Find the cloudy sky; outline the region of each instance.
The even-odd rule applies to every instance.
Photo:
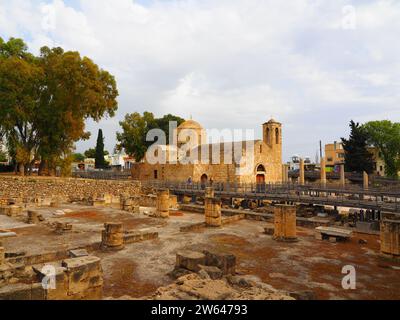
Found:
[[[272,116],[284,124],[284,160],[296,153],[314,158],[320,141],[327,143],[348,135],[348,122],[353,119],[361,122],[378,119],[400,120],[399,94],[400,74],[400,1],[396,0],[294,0],[290,1],[272,0],[66,0],[0,0],[0,36],[5,39],[12,37],[24,38],[32,52],[37,53],[41,46],[61,46],[67,50],[76,50],[89,57],[116,77],[120,93],[118,116],[96,123],[89,122],[87,128],[93,132],[91,141],[77,143],[78,152],[94,146],[98,128],[105,130],[107,150],[113,151],[118,123],[126,113],[149,110],[159,116],[170,113],[197,120],[207,128],[255,128],[257,137],[261,136],[260,125]]]

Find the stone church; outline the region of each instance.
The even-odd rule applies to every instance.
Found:
[[[205,144],[206,138],[206,132],[200,124],[192,120],[188,120],[181,124],[173,133],[177,138],[177,143],[175,146],[165,145],[158,146],[156,152],[164,153],[166,160],[161,163],[151,164],[146,158],[141,162],[134,165],[132,171],[132,175],[133,179],[144,181],[149,180],[180,181],[206,182],[211,181],[216,182],[249,183],[273,183],[282,181],[282,124],[272,119],[262,125],[263,135],[263,140],[252,140],[249,142],[255,146],[247,149],[247,141],[242,141],[230,143]],[[189,141],[187,138],[181,139],[181,133],[186,131],[195,132],[196,140],[190,147],[190,152],[184,152],[180,151],[180,147]],[[200,161],[185,164],[179,161],[187,153],[196,151],[199,156]],[[215,147],[219,154],[218,161],[210,158],[209,161],[202,161],[201,159],[207,158],[212,154]],[[233,149],[237,148],[242,151],[239,157],[228,154],[226,149]],[[246,170],[239,172],[237,171],[245,164]],[[231,156],[231,160],[226,158]]]

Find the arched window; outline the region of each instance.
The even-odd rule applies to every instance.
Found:
[[[276,144],[279,144],[280,142],[280,133],[278,128],[275,129]]]
[[[268,144],[271,142],[270,137],[270,128],[267,128],[266,133],[266,140]]]

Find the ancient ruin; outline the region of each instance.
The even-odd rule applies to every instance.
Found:
[[[384,198],[388,212],[371,212],[353,226],[350,216],[345,220],[341,219],[336,204],[337,200],[351,204],[355,195],[344,196],[336,185],[331,190],[328,182],[323,184],[325,189],[313,189],[299,183],[286,190],[280,185],[232,185],[228,186],[175,183],[154,184],[144,181],[66,179],[22,177],[0,177],[0,299],[47,300],[130,299],[288,299],[373,299],[376,295],[390,299],[398,299],[400,258],[399,239],[399,221],[395,205]],[[344,290],[341,286],[343,266],[354,265],[358,271],[358,291]],[[374,188],[368,186],[365,174],[355,206],[371,206],[376,201]],[[372,278],[380,283],[372,289],[367,285]],[[323,200],[326,205],[319,204],[319,199]]]

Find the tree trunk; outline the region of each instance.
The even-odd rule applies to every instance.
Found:
[[[40,176],[44,176],[46,173],[47,161],[43,159],[42,159],[40,163],[38,174]]]
[[[26,175],[25,174],[25,165],[22,163],[20,163],[19,166],[19,174],[22,176]]]

